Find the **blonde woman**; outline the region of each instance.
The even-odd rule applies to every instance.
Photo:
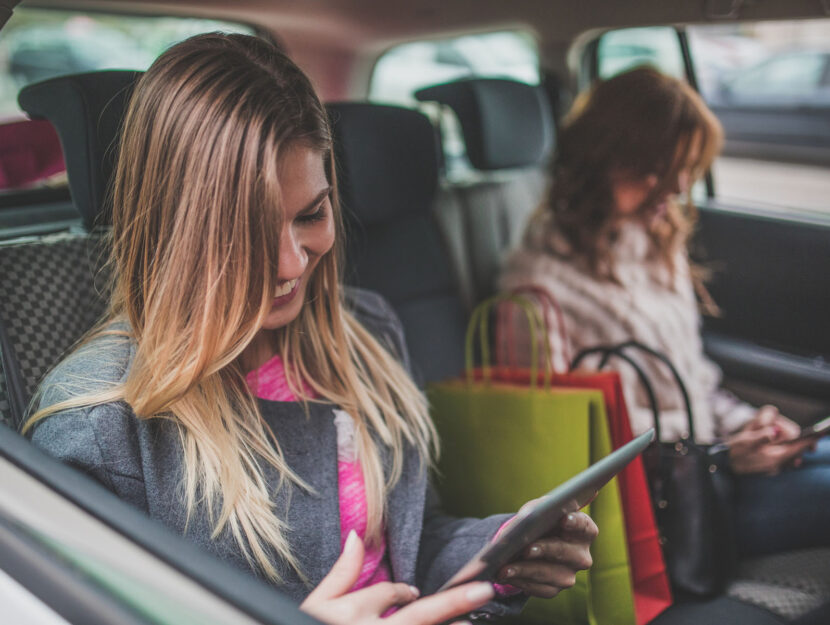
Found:
[[[527,595],[551,596],[572,583],[575,571],[590,565],[589,547],[597,528],[586,515],[577,514],[501,573],[515,588],[495,596],[492,584],[477,582],[416,601],[421,592],[433,592],[509,519],[453,519],[440,514],[426,474],[438,446],[425,401],[400,362],[407,359],[399,323],[381,298],[365,293],[343,297],[337,262],[341,233],[327,114],[302,71],[272,45],[253,37],[213,34],[192,38],[165,51],[140,80],[128,110],[114,185],[112,260],[115,277],[109,317],[41,384],[38,409],[25,426],[36,444],[93,476],[113,492],[225,560],[275,583],[310,613],[329,623],[369,623],[398,606],[389,623],[435,623],[477,609],[500,615],[518,609]]]
[[[576,104],[558,138],[550,195],[528,224],[522,245],[509,256],[499,281],[503,289],[534,286],[547,290],[562,306],[571,353],[590,347],[636,340],[669,356],[683,378],[693,406],[696,439],[704,443],[723,441],[729,448],[730,465],[737,478],[738,549],[745,556],[830,543],[830,506],[813,504],[830,499],[830,447],[822,440],[818,453],[805,453],[816,441],[794,441],[801,429],[770,405],[757,410],[720,388],[720,370],[703,354],[698,300],[708,309],[715,307],[688,259],[687,241],[694,224],[694,209],[689,196],[692,184],[706,172],[721,147],[722,131],[717,119],[688,85],[649,68],[638,68],[600,83]],[[689,434],[682,399],[671,374],[655,362],[642,361],[656,387],[663,437],[673,441]],[[638,434],[653,425],[650,405],[633,369],[619,364],[633,429]],[[528,345],[527,331],[517,325],[518,340]],[[562,347],[558,332],[548,337],[556,348]]]

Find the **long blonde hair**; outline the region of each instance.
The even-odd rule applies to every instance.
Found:
[[[279,232],[282,220],[277,162],[292,145],[300,144],[321,152],[331,184],[335,186],[331,137],[326,113],[307,78],[289,58],[266,41],[242,35],[207,34],[191,38],[167,50],[140,79],[127,112],[113,190],[112,266],[115,274],[108,320],[93,330],[84,342],[112,332],[106,328],[112,320],[127,320],[136,353],[124,381],[38,410],[25,427],[61,410],[124,400],[139,419],[169,419],[178,426],[183,450],[183,479],[188,519],[197,506],[204,506],[214,526],[214,537],[229,529],[249,562],[257,564],[274,581],[281,579],[271,557],[277,555],[304,578],[286,538],[286,526],[273,512],[274,485],[266,483],[262,463],[273,465],[281,477],[278,487],[307,487],[285,462],[278,442],[262,419],[239,359],[268,314],[276,287]],[[335,190],[331,204],[338,234],[334,249],[321,259],[309,283],[306,302],[296,320],[273,332],[274,344],[286,363],[290,386],[299,390],[304,379],[323,400],[339,406],[354,417],[368,504],[367,539],[377,545],[383,530],[386,495],[401,476],[405,447],[414,446],[426,467],[438,448],[424,397],[395,358],[342,306],[338,270],[340,215]],[[381,446],[390,450],[391,466],[385,474]]]

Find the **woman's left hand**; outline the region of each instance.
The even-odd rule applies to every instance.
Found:
[[[589,568],[592,564],[590,546],[598,534],[598,527],[586,513],[574,512],[565,516],[557,529],[527,547],[520,558],[502,568],[497,577],[497,582],[515,587],[529,595],[544,598],[555,597],[561,590],[574,586],[576,573]]]

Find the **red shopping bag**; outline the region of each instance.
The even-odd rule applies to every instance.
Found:
[[[635,608],[638,625],[648,623],[673,603],[665,562],[659,540],[659,536],[642,458],[638,457],[617,476],[622,502],[631,569]],[[542,383],[547,375],[552,387],[562,387],[600,390],[604,397],[609,427],[614,448],[622,446],[633,438],[619,374],[613,371],[596,373],[574,371],[563,373],[537,370],[538,384]],[[564,318],[557,302],[545,291],[534,289],[519,289],[515,294],[537,299],[543,312],[543,325],[547,328],[552,327],[554,313],[560,330],[560,346],[566,363],[569,358],[569,347],[564,329]],[[511,338],[510,310],[503,305],[499,310],[496,336],[497,356],[515,362]],[[530,385],[531,370],[502,364],[485,373],[494,380],[523,385]],[[551,346],[547,345],[545,350],[549,363],[556,361],[550,357]],[[486,374],[480,371],[476,375]]]

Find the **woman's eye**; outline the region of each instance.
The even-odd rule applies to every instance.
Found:
[[[318,222],[323,220],[326,216],[327,203],[323,202],[314,212],[303,215],[297,217],[297,221],[304,224],[309,224]]]

